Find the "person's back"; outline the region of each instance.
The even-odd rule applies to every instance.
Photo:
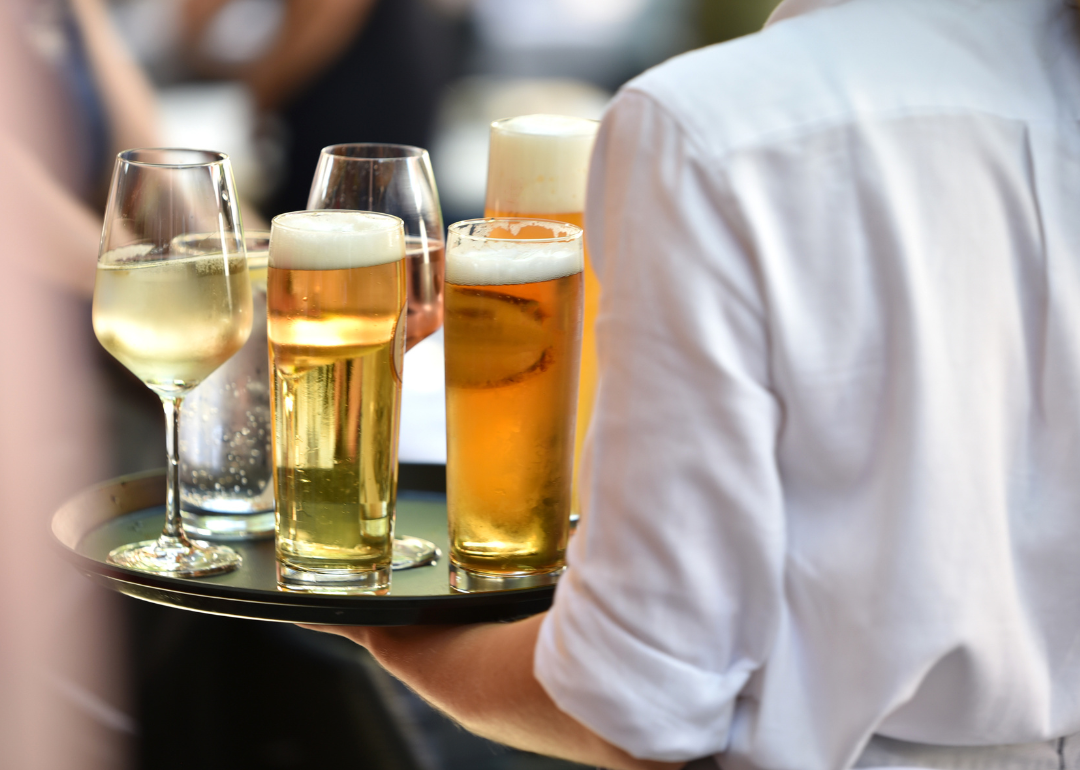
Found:
[[[1062,0],[806,0],[781,6],[779,20],[759,35],[683,56],[632,82],[615,102],[598,143],[588,211],[589,240],[605,286],[599,330],[603,382],[595,419],[587,515],[538,649],[537,675],[560,708],[634,756],[675,760],[727,751],[723,767],[828,770],[851,765],[873,733],[921,743],[972,746],[1040,741],[1080,731],[1080,438],[1080,13]]]

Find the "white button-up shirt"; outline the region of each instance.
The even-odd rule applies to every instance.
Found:
[[[559,706],[610,741],[643,758],[681,760],[724,752],[724,769],[835,770],[851,765],[872,733],[918,742],[976,745],[1035,741],[1080,731],[1080,16],[1066,0],[804,0],[783,4],[763,33],[684,55],[625,86],[607,114],[594,152],[586,230],[604,287],[598,331],[602,380],[587,459],[586,515],[537,649],[536,674]]]

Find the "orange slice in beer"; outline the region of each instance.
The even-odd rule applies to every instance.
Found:
[[[539,302],[494,289],[454,286],[448,288],[446,335],[446,375],[448,387],[481,388],[501,387],[522,382],[550,367],[552,356],[548,335],[544,327],[545,314]]]

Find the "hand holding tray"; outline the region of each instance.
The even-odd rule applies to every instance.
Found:
[[[335,625],[384,625],[451,624],[502,621],[539,613],[551,606],[555,586],[472,594],[454,593],[449,586],[448,561],[394,573],[389,593],[384,596],[303,594],[278,590],[273,539],[233,543],[243,558],[243,565],[233,573],[203,578],[168,577],[116,567],[105,562],[108,552],[115,546],[152,537],[162,527],[166,483],[164,470],[124,477],[90,488],[65,503],[52,517],[52,534],[67,556],[79,570],[114,590],[147,601],[205,613],[274,621]],[[448,552],[445,502],[434,499],[409,499],[407,495],[397,501],[397,523],[401,529],[434,542],[444,554]]]

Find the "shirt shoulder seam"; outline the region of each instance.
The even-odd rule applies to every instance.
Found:
[[[724,147],[719,153],[678,112],[648,90],[632,86],[624,91],[641,96],[667,117],[695,150],[710,161],[722,164],[738,154],[762,150],[784,142],[807,138],[846,125],[855,126],[861,121],[889,122],[918,117],[980,117],[1024,125],[1066,123],[1073,127],[1078,122],[1074,119],[1043,117],[1026,117],[971,107],[938,105],[906,105],[887,109],[867,111],[850,110],[790,124],[758,134],[753,140]]]

